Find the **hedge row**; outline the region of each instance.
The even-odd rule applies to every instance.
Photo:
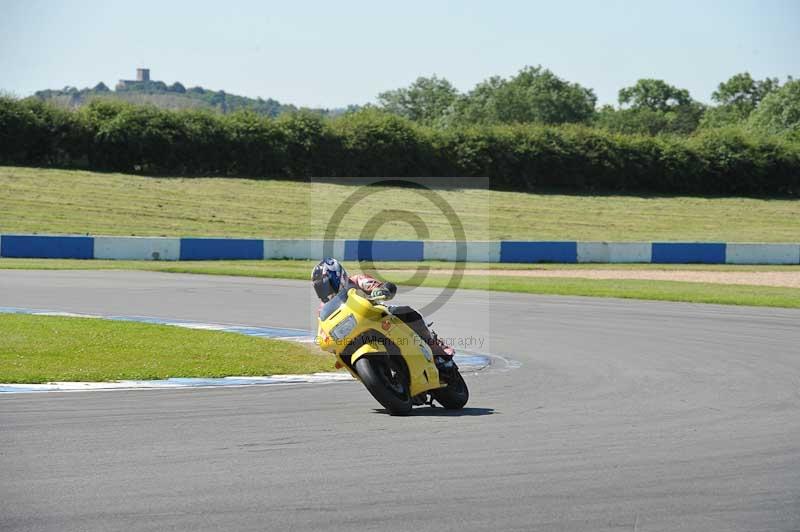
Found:
[[[800,194],[800,145],[794,142],[732,129],[707,130],[690,137],[656,137],[614,134],[581,126],[538,126],[528,125],[438,130],[421,127],[395,116],[369,109],[332,120],[301,113],[271,120],[248,113],[223,115],[194,111],[176,112],[109,102],[97,102],[77,111],[64,110],[33,101],[0,98],[0,164],[80,167],[101,170],[179,175],[208,175],[289,178],[361,176],[390,177],[425,176],[486,176],[495,188],[526,191],[539,187],[567,187],[577,190],[604,190],[718,194]]]

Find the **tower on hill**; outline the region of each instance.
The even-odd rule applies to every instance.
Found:
[[[150,68],[136,68],[136,80],[119,80],[116,86],[116,90],[125,90],[135,86],[139,83],[145,83],[150,82]]]

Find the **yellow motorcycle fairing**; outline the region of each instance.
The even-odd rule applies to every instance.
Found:
[[[356,378],[360,380],[354,368],[357,360],[365,356],[385,356],[389,354],[400,354],[408,370],[409,382],[409,392],[412,397],[431,390],[443,387],[429,346],[400,319],[390,314],[384,305],[376,305],[358,294],[356,289],[350,289],[347,293],[336,297],[330,308],[320,315],[318,334],[318,343],[322,349],[334,353],[337,358],[337,367],[344,367]],[[337,309],[331,307],[339,304]]]

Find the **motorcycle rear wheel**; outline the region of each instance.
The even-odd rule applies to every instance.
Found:
[[[411,412],[412,402],[409,391],[408,376],[403,363],[390,355],[384,356],[366,356],[356,360],[355,369],[367,389],[376,400],[392,415],[405,415]]]

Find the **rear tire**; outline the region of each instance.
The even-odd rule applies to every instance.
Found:
[[[405,366],[402,361],[388,355],[369,355],[358,359],[355,364],[355,369],[367,389],[376,400],[392,415],[405,415],[411,412],[412,403],[409,391],[409,380]]]
[[[448,381],[447,387],[434,390],[430,392],[433,398],[438,402],[446,409],[452,409],[454,410],[463,408],[469,399],[469,390],[462,376],[456,368],[453,375]]]

